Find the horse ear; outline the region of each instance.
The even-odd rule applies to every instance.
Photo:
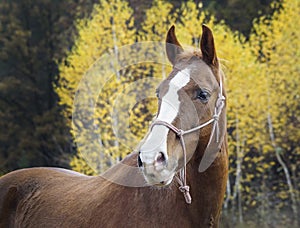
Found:
[[[183,52],[183,48],[182,47],[178,41],[175,34],[175,27],[173,24],[172,26],[169,30],[167,34],[166,41],[166,50],[167,56],[170,62],[175,66],[176,56],[182,52]]]
[[[203,24],[202,27],[203,32],[202,35],[201,40],[200,47],[202,54],[203,61],[210,65],[217,67],[218,67],[218,61],[216,53],[215,45],[214,44],[214,40],[212,32],[207,26]]]

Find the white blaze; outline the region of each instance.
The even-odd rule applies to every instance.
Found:
[[[171,124],[174,120],[178,114],[180,106],[179,96],[178,95],[178,91],[188,84],[190,80],[190,71],[187,67],[186,69],[180,71],[171,79],[167,93],[162,97],[162,99],[159,114],[157,120],[165,121]],[[167,136],[170,129],[166,127],[161,125],[154,125],[150,133],[143,144],[140,149],[141,154],[140,155],[141,160],[147,164],[152,164],[159,151],[160,152],[164,152],[167,160]]]

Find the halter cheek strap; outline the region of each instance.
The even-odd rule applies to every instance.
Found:
[[[187,130],[183,131],[185,130],[180,129],[169,123],[161,120],[156,120],[152,123],[151,128],[151,129],[156,125],[162,125],[170,129],[171,130],[179,137],[180,141],[183,151],[184,166],[178,172],[180,177],[176,176],[175,177],[179,185],[179,190],[183,193],[185,200],[187,204],[191,204],[192,199],[189,190],[190,192],[190,187],[186,182],[186,147],[184,139],[184,135],[194,132],[201,129],[210,124],[213,123],[213,126],[211,134],[209,141],[209,145],[212,140],[214,133],[216,133],[216,142],[219,143],[219,136],[220,132],[219,127],[219,118],[225,103],[225,98],[222,93],[222,78],[220,81],[220,92],[217,99],[214,111],[214,114],[211,119],[204,123],[194,128]],[[200,170],[200,165],[199,168]]]

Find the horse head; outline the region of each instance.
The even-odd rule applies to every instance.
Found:
[[[200,46],[200,50],[189,51],[185,51],[176,38],[174,25],[171,27],[167,34],[166,43],[166,50],[167,56],[173,67],[172,71],[166,79],[161,82],[157,89],[158,107],[158,113],[142,143],[139,148],[138,164],[142,171],[147,182],[152,185],[164,186],[170,184],[178,171],[183,171],[182,182],[185,182],[186,171],[184,169],[189,160],[194,157],[200,160],[206,158],[206,163],[200,164],[199,170],[205,171],[213,161],[220,147],[218,141],[222,141],[226,127],[225,124],[224,100],[222,84],[222,73],[219,67],[219,62],[217,58],[213,35],[211,31],[207,26],[203,25],[203,31]],[[214,148],[208,150],[205,156],[205,148]],[[183,186],[187,184],[182,183]]]

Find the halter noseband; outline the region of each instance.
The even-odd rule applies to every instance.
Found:
[[[179,176],[180,177],[176,176],[175,177],[179,185],[179,190],[183,193],[185,200],[187,204],[191,204],[191,200],[192,200],[189,190],[190,190],[190,186],[186,184],[186,149],[185,142],[183,136],[185,135],[201,129],[208,125],[212,123],[214,123],[209,142],[210,142],[214,132],[216,131],[216,142],[219,142],[219,129],[218,120],[224,106],[225,97],[223,96],[222,87],[222,78],[220,78],[220,92],[217,99],[214,111],[214,114],[211,119],[204,123],[194,128],[187,130],[183,131],[185,130],[180,129],[169,123],[161,120],[156,120],[152,123],[151,128],[151,129],[156,125],[162,125],[168,128],[174,132],[180,139],[180,142],[183,150],[184,166],[179,171]]]

